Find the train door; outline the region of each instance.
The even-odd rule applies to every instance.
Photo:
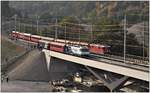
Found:
[[[49,43],[45,43],[44,48],[44,49],[48,49]]]

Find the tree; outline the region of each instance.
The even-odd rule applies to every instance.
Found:
[[[89,23],[90,23],[94,24],[96,20],[97,15],[96,17],[96,11],[94,10],[92,11],[87,14],[87,19],[85,20]]]
[[[120,25],[119,27],[119,22],[110,18],[106,17],[103,17],[101,18],[94,23],[96,23],[94,27],[93,25],[93,37],[95,37],[94,42],[96,43],[100,42],[98,43],[103,42],[110,40],[120,40],[122,36],[120,32],[122,31],[122,27]]]
[[[59,24],[62,25],[68,24],[71,23],[77,23],[75,24],[79,23],[75,17],[69,16],[64,17],[62,20],[61,20]]]
[[[59,23],[60,27],[61,25],[61,30],[58,31],[63,31],[63,34],[61,34],[62,36],[60,37],[64,37],[65,36],[65,32],[64,34],[65,30],[66,30],[66,37],[69,39],[73,40],[77,40],[79,37],[79,31],[81,28],[82,27],[77,24],[79,23],[75,17],[67,16],[63,18]],[[66,29],[65,28],[66,26]]]
[[[53,33],[54,31],[50,28],[43,28],[45,29],[41,30],[41,35],[47,37],[52,37],[52,34],[55,34]]]

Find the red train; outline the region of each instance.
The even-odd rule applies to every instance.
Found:
[[[78,42],[67,40],[66,41],[62,39],[59,39],[55,40],[52,38],[35,35],[33,35],[26,33],[24,33],[13,31],[12,32],[10,35],[12,39],[20,39],[31,42],[32,43],[38,44],[40,43],[44,43],[44,41],[50,42],[51,40],[50,46],[52,47],[48,47],[48,49],[60,52],[63,52],[64,47],[65,43],[73,44],[77,44],[85,46],[87,46],[90,52],[90,53],[101,54],[105,54],[109,52],[110,50],[110,46],[106,45],[94,44],[89,44],[85,42]],[[49,46],[48,44],[47,46]]]
[[[109,52],[110,52],[110,46],[97,44],[90,44],[89,49],[91,53],[100,54],[105,54]]]

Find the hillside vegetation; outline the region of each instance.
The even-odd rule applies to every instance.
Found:
[[[22,11],[22,13],[21,11],[22,16],[34,17],[38,15],[39,16],[42,18],[58,17],[67,16],[72,16],[80,18],[86,18],[91,19],[92,17],[93,22],[94,22],[96,17],[100,17],[105,16],[117,19],[121,18],[126,12],[127,15],[138,14],[148,15],[149,11],[148,5],[148,1],[113,1],[109,2],[103,1],[92,2],[88,1],[77,1],[73,2],[69,1],[58,1],[60,2],[54,1],[36,1],[38,2],[28,1],[20,2],[12,1],[14,2],[10,2],[10,7],[13,7],[14,9]],[[135,15],[133,16],[135,17],[131,16],[128,18],[133,21],[140,17],[138,16],[140,15]]]
[[[17,30],[23,32],[34,34],[42,35],[50,37],[55,37],[56,26],[50,27],[50,25],[56,24],[56,17],[58,22],[57,22],[61,27],[57,27],[58,33],[58,38],[60,38],[64,39],[65,37],[65,25],[67,25],[66,32],[67,39],[69,39],[79,41],[85,41],[90,43],[94,43],[107,44],[111,46],[113,52],[122,53],[123,55],[124,29],[124,18],[126,14],[127,41],[126,39],[127,48],[127,52],[125,53],[141,56],[143,55],[143,49],[147,57],[148,53],[148,45],[149,38],[148,40],[149,35],[147,34],[148,32],[148,22],[146,22],[145,21],[148,21],[149,17],[149,5],[148,1],[108,1],[110,2],[102,1],[92,1],[94,2],[86,1],[33,1],[10,1],[9,4],[8,9],[11,8],[18,12],[17,13],[13,12],[12,16],[13,18],[16,13],[17,15],[17,22],[23,23],[19,25],[17,25]],[[39,18],[39,31],[37,31],[37,18]],[[87,26],[86,25],[88,24],[93,25],[93,27]],[[143,22],[147,23],[146,24],[146,26],[142,24]],[[1,9],[5,9],[4,5]],[[83,24],[79,26],[75,24]],[[143,40],[145,41],[144,44],[144,48],[143,45]],[[131,46],[135,46],[133,47],[131,49]],[[69,23],[73,23],[74,24],[69,24]],[[92,30],[92,35],[91,32],[91,28]]]

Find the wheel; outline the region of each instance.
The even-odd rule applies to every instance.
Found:
[[[74,54],[70,49],[69,53],[70,55],[74,55]]]

